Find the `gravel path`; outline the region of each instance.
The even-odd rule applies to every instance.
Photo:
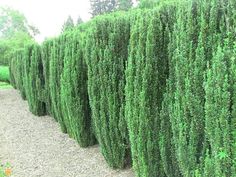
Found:
[[[63,134],[60,130],[58,123],[55,122],[54,119],[48,116],[40,117],[36,117],[29,112],[27,102],[22,100],[18,92],[12,89],[4,89],[0,91],[0,163],[3,164],[7,162],[11,164],[13,177],[133,177],[134,175],[131,169],[117,171],[110,169],[99,151],[98,146],[93,146],[89,148],[80,148],[78,144],[74,140],[69,138],[67,134]]]

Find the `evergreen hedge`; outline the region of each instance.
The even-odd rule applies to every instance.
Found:
[[[94,144],[97,138],[103,155],[110,166],[114,168],[124,168],[132,156],[132,162],[136,175],[142,177],[166,176],[171,177],[207,177],[236,176],[236,170],[236,75],[236,0],[197,0],[187,1],[164,1],[154,9],[138,9],[127,12],[120,12],[98,17],[68,32],[64,32],[59,37],[45,41],[41,46],[34,44],[26,47],[24,51],[17,51],[13,57],[10,66],[10,75],[13,86],[21,91],[22,96],[27,98],[31,112],[37,115],[43,115],[48,114],[54,117],[60,124],[63,132],[66,132],[83,147]]]
[[[169,73],[166,91],[161,113],[161,132],[162,142],[170,145],[162,147],[162,155],[163,163],[174,162],[172,165],[165,169],[167,176],[178,176],[175,170],[178,168],[181,176],[231,176],[236,174],[229,170],[231,166],[235,166],[232,162],[232,156],[229,155],[229,148],[232,152],[233,141],[230,137],[230,110],[231,104],[229,93],[230,84],[227,80],[228,74],[230,57],[224,61],[224,55],[219,48],[224,47],[223,51],[227,51],[223,44],[228,40],[232,49],[233,35],[235,38],[235,25],[233,22],[234,15],[231,13],[236,6],[235,2],[230,0],[224,1],[213,0],[215,1],[190,1],[184,6],[178,7],[174,29],[171,39],[168,52],[170,56],[169,65]],[[218,126],[223,127],[223,130],[218,129]],[[217,71],[216,67],[223,67]],[[226,120],[223,123],[222,119]]]

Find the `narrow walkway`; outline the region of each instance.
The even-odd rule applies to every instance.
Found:
[[[0,165],[9,162],[12,168],[12,176],[15,177],[133,177],[134,175],[131,169],[116,171],[109,168],[101,154],[97,145],[89,148],[80,148],[78,144],[74,140],[69,138],[67,134],[63,134],[60,130],[59,125],[50,116],[38,117],[34,116],[29,112],[27,102],[22,100],[18,92],[12,89],[4,89],[0,91]]]

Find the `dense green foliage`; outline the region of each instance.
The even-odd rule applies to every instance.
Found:
[[[20,92],[23,99],[26,99],[25,87],[23,82],[24,74],[25,70],[24,72],[23,56],[23,52],[21,49],[20,51],[16,51],[10,63],[10,73],[11,83],[13,87],[18,89]]]
[[[144,177],[222,177],[236,176],[236,56],[236,0],[217,0],[171,1],[163,0],[153,9],[138,9],[127,12],[121,12],[94,18],[89,22],[65,32],[56,38],[45,41],[41,47],[35,44],[27,47],[22,51],[17,51],[11,60],[10,73],[12,84],[21,91],[22,97],[25,94],[33,113],[42,115],[46,113],[53,116],[60,123],[62,130],[78,141],[81,146],[88,146],[96,143],[95,136],[100,146],[102,153],[110,166],[116,168],[123,168],[131,157],[133,166],[137,176]]]
[[[126,110],[125,114],[128,121],[129,132],[130,136],[133,162],[134,168],[140,176],[165,176],[162,166],[161,161],[159,143],[160,139],[159,132],[161,123],[160,114],[161,106],[166,85],[168,62],[169,57],[168,55],[169,33],[173,22],[172,17],[174,17],[174,11],[167,9],[162,15],[162,11],[157,10],[149,11],[141,11],[138,13],[131,32],[130,47],[130,52],[126,74]]]
[[[52,106],[52,111],[50,111],[54,114],[52,115],[59,123],[63,132],[67,132],[65,123],[63,119],[62,110],[61,95],[60,91],[61,87],[61,75],[63,71],[64,63],[65,48],[66,42],[66,35],[61,35],[60,37],[54,40],[52,46],[50,55],[49,72],[49,82],[50,94]]]
[[[53,40],[48,40],[44,42],[41,48],[42,52],[42,57],[43,71],[44,83],[42,96],[44,101],[46,105],[46,111],[48,115],[54,115],[52,107],[52,100],[50,92],[49,74],[50,72],[50,65],[49,65],[51,60],[52,54]]]
[[[236,7],[235,1],[228,0],[223,2],[217,0],[213,1],[194,1],[181,8],[179,6],[177,13],[172,36],[172,41],[169,46],[169,54],[171,55],[169,65],[169,76],[166,97],[163,104],[162,119],[161,117],[163,127],[161,128],[163,132],[162,136],[167,143],[172,145],[166,151],[162,158],[167,159],[171,157],[170,161],[174,162],[177,160],[179,169],[182,176],[234,176],[229,169],[233,165],[229,154],[232,147],[232,140],[230,140],[230,112],[231,104],[229,90],[230,87],[228,77],[229,64],[225,63],[230,61],[230,53],[235,34],[235,22],[233,22],[234,17],[231,13]],[[166,173],[171,174],[168,176],[178,176],[169,169]],[[224,41],[229,41],[228,47],[223,47]],[[227,55],[222,54],[223,50],[227,52]],[[186,19],[186,13],[188,18]]]
[[[91,111],[89,105],[87,82],[87,69],[81,48],[82,43],[80,43],[79,32],[75,34],[68,32],[55,39],[51,39],[43,43],[42,47],[35,44],[27,46],[23,51],[17,51],[11,61],[10,67],[11,81],[12,85],[21,91],[22,97],[28,100],[31,112],[37,115],[43,115],[47,114],[53,116],[60,124],[63,132],[68,132],[70,136],[76,139],[82,147],[85,147],[96,143],[91,124]],[[74,70],[70,70],[75,66]]]
[[[61,95],[62,113],[67,130],[68,134],[72,137],[77,140],[82,147],[86,147],[95,143],[95,138],[93,133],[91,115],[91,110],[89,106],[88,92],[87,85],[87,66],[85,62],[84,54],[82,45],[82,38],[79,32],[75,32],[68,35],[69,40],[66,44],[65,48],[64,67],[63,72],[61,76]]]
[[[95,133],[101,148],[103,154],[110,166],[118,168],[124,167],[127,156],[129,153],[127,125],[124,114],[125,104],[124,88],[125,86],[125,64],[128,57],[128,48],[130,31],[129,18],[126,14],[113,15],[95,19],[93,29],[87,36],[86,52],[86,56],[88,67],[88,88],[90,101],[90,105],[92,110],[92,118],[94,123]]]
[[[4,66],[0,66],[0,81],[7,82],[9,83],[10,81],[9,67]]]
[[[43,89],[44,81],[45,80],[43,76],[43,67],[42,60],[41,47],[37,44],[27,45],[23,53],[23,76],[23,84],[25,89],[26,97],[27,101],[28,99],[29,108],[32,113],[40,116],[45,115],[46,111],[45,103],[42,98]]]

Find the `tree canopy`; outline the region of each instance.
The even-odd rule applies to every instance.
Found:
[[[17,33],[22,32],[27,34],[32,37],[37,36],[35,35],[39,34],[39,30],[34,26],[28,23],[28,22],[25,16],[20,12],[16,10],[12,9],[8,7],[1,7],[0,10],[0,37],[3,38],[11,38]]]
[[[38,35],[39,34],[39,30],[34,26],[28,23],[28,22],[25,16],[20,12],[16,10],[12,9],[8,7],[1,7],[0,10],[0,65],[8,65],[8,62],[15,50],[17,50],[23,48],[26,43],[30,43],[34,41],[34,36]]]

